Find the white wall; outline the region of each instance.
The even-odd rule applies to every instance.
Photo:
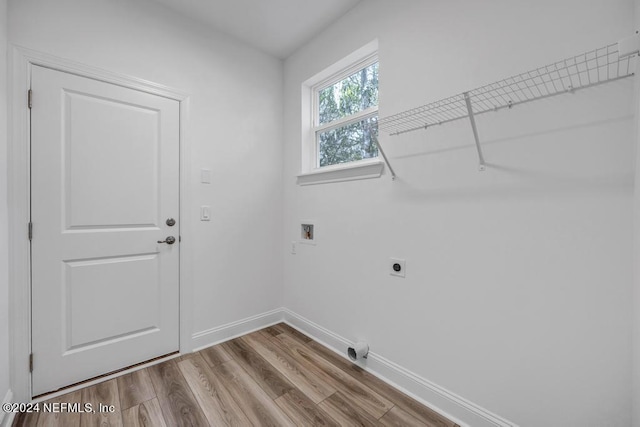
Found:
[[[121,1],[103,0],[60,0],[56,1],[14,0],[9,2],[9,39],[11,43],[89,65],[170,86],[191,95],[187,138],[191,147],[191,173],[192,205],[188,207],[188,215],[194,225],[192,234],[182,237],[191,241],[193,258],[188,260],[194,280],[193,304],[190,313],[193,319],[193,334],[281,307],[282,255],[278,250],[282,237],[282,62],[184,18],[150,0]],[[212,222],[199,222],[199,205],[211,205]],[[200,184],[200,167],[214,170],[212,185]]]
[[[375,37],[380,38],[381,114],[387,115],[628,36],[633,28],[630,0],[542,0],[526,4],[504,0],[431,2],[368,0],[286,61],[284,95],[284,165],[282,158],[282,63],[171,13],[151,1],[11,0],[9,7],[9,41],[15,44],[178,88],[192,95],[189,134],[192,150],[194,277],[193,332],[199,332],[281,306],[281,281],[285,283],[285,306],[348,339],[365,338],[374,352],[521,425],[625,426],[630,424],[633,141],[631,82],[625,81],[483,117],[477,120],[489,169],[478,174],[469,126],[463,122],[397,139],[382,139],[400,177],[395,183],[387,179],[303,187],[294,185],[300,162],[300,83]],[[298,219],[315,219],[320,243],[315,247],[299,245],[297,254],[282,256],[298,233]],[[407,279],[393,279],[385,271],[391,256],[407,258]],[[6,300],[6,248],[0,248],[0,301]],[[215,219],[208,224],[197,221],[200,204],[212,204]],[[197,183],[199,167],[214,169],[214,183],[208,187]],[[0,395],[6,388],[6,356],[0,352]],[[0,188],[0,224],[6,224],[6,194]],[[7,322],[0,316],[0,341]]]
[[[6,53],[7,41],[7,0],[0,0],[0,399],[4,399],[7,392],[10,388],[9,371],[8,296],[8,253],[7,204],[7,89],[6,83],[7,75],[7,57]]]
[[[316,219],[318,246],[298,245],[297,254],[285,256],[285,307],[349,340],[367,339],[373,352],[497,414],[523,426],[628,426],[631,422],[631,386],[633,143],[632,79],[622,81],[480,117],[477,122],[489,170],[479,173],[470,125],[466,121],[400,137],[381,139],[399,178],[393,183],[387,174],[380,179],[300,187],[295,184],[300,168],[301,82],[377,37],[380,45],[380,114],[388,115],[439,99],[630,36],[633,26],[632,2],[625,0],[551,0],[512,2],[506,0],[398,1],[370,0],[361,4],[285,62],[285,234],[283,247],[288,254],[290,241],[298,238],[300,219]],[[393,278],[386,272],[390,256],[407,259],[407,279]]]

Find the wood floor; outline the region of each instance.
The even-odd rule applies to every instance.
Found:
[[[113,405],[113,412],[95,413],[54,413],[24,414],[15,419],[13,426],[154,426],[344,426],[410,426],[453,427],[457,425],[400,392],[287,325],[282,323],[228,342],[52,399],[46,402],[91,404],[97,412],[100,405]]]

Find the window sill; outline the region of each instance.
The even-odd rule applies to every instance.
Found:
[[[302,186],[329,183],[375,178],[379,178],[382,174],[385,164],[381,161],[375,161],[362,164],[348,165],[341,165],[338,167],[327,167],[311,172],[301,174],[297,176],[297,184]]]

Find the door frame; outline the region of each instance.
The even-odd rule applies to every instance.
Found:
[[[8,162],[9,258],[9,307],[10,379],[15,402],[27,402],[32,399],[31,376],[29,368],[29,356],[31,352],[31,272],[30,244],[26,233],[30,215],[30,117],[26,92],[30,87],[32,66],[36,65],[149,93],[178,101],[179,105],[180,185],[180,235],[181,239],[179,269],[179,347],[181,354],[192,351],[191,332],[193,321],[190,309],[193,301],[192,258],[191,232],[192,226],[188,213],[191,199],[189,182],[191,174],[189,138],[187,132],[190,95],[169,87],[141,79],[112,72],[18,46],[10,44],[9,115],[8,119],[9,137],[7,158]],[[37,103],[37,93],[33,97]]]

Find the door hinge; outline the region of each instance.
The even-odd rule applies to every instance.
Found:
[[[31,109],[32,107],[32,91],[30,88],[28,91],[28,108]]]
[[[28,237],[29,241],[31,241],[33,237],[33,224],[34,223],[30,222],[28,224]]]
[[[33,372],[33,354],[32,352],[29,356],[29,371],[32,372]]]

